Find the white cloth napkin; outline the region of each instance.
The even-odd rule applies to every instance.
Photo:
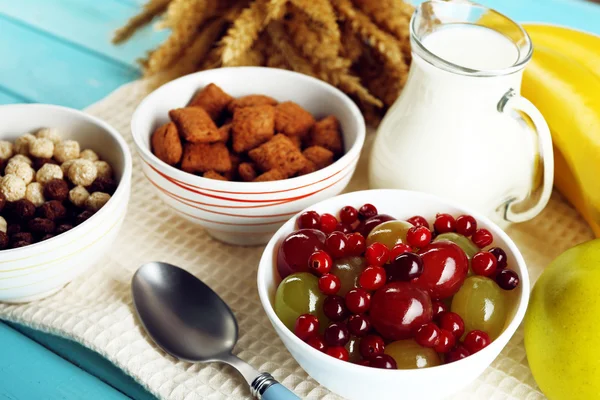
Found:
[[[216,364],[202,365],[178,361],[156,348],[142,330],[134,315],[129,281],[137,267],[147,261],[156,260],[167,261],[185,268],[206,282],[229,304],[239,320],[240,338],[234,353],[262,371],[267,371],[303,398],[320,399],[339,399],[308,376],[287,351],[272,328],[260,305],[254,276],[263,247],[234,247],[212,240],[200,227],[180,218],[163,205],[141,173],[139,160],[135,154],[131,199],[126,220],[113,249],[87,274],[75,280],[54,296],[31,304],[15,305],[0,304],[0,318],[74,340],[104,356],[161,399],[177,400],[210,399],[242,399],[251,398],[245,383],[231,368]],[[576,243],[592,238],[592,233],[573,209],[556,193],[546,210],[533,221],[510,228],[508,232],[520,248],[528,264],[533,282],[553,258]],[[484,374],[453,399],[543,399],[527,365],[521,327],[505,349]],[[148,93],[144,82],[134,82],[121,88],[87,110],[111,124],[123,134],[134,153],[129,126],[131,116],[139,101]],[[363,157],[348,190],[366,189],[366,163]]]

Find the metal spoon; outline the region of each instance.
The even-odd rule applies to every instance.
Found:
[[[233,367],[245,378],[251,389],[252,395],[258,399],[270,400],[289,399],[299,399],[296,395],[279,383],[268,372],[261,373],[248,364],[231,353],[238,339],[238,328],[236,318],[228,306],[216,293],[200,280],[188,272],[171,264],[159,262],[151,262],[141,266],[134,275],[132,281],[132,291],[135,308],[143,326],[156,344],[169,354],[181,360],[204,363],[211,362],[223,362]]]

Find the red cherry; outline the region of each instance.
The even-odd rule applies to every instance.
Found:
[[[324,332],[324,337],[325,341],[328,346],[345,346],[349,340],[350,336],[348,329],[345,324],[337,322],[333,322],[327,327]]]
[[[438,342],[440,335],[440,328],[433,323],[428,323],[421,326],[416,332],[415,337],[415,341],[421,346],[430,348],[435,346]]]
[[[348,255],[357,256],[361,256],[365,252],[366,248],[366,242],[364,237],[360,233],[356,232],[347,236],[348,252],[347,250]]]
[[[471,261],[471,266],[472,270],[475,274],[485,276],[489,276],[493,275],[496,271],[497,267],[497,261],[493,254],[486,252],[477,252],[473,257]]]
[[[331,295],[326,297],[323,304],[323,312],[330,320],[335,321],[340,321],[345,319],[348,314],[344,299],[340,296],[336,295]]]
[[[449,311],[448,306],[444,303],[440,301],[434,301],[432,302],[433,316],[433,320],[437,320],[442,313],[447,312]]]
[[[494,247],[489,250],[490,253],[496,258],[497,262],[497,270],[503,269],[506,268],[507,264],[507,256],[504,250],[498,247]]]
[[[369,335],[363,338],[362,338],[359,344],[359,351],[362,356],[366,359],[370,359],[371,357],[383,354],[385,347],[385,343],[382,337],[375,335]]]
[[[358,212],[355,207],[349,206],[344,206],[340,211],[340,220],[344,223],[348,224],[352,224],[358,220]]]
[[[395,259],[400,255],[404,253],[411,252],[413,251],[412,247],[404,243],[399,243],[401,244],[396,244],[390,252],[390,260],[394,260]]]
[[[356,362],[357,365],[365,366],[369,367],[370,365],[370,364],[369,360],[363,359]]]
[[[339,360],[344,361],[348,361],[349,359],[349,354],[346,348],[342,346],[333,346],[335,347],[330,347],[326,350],[326,354]]]
[[[407,232],[407,241],[410,246],[420,248],[425,246],[430,243],[432,238],[432,234],[430,230],[422,225],[418,227],[411,227]]]
[[[320,336],[316,335],[307,340],[307,344],[308,344],[314,348],[324,353],[326,349],[326,345],[324,339]]]
[[[465,325],[463,320],[459,314],[452,312],[446,312],[439,316],[439,327],[443,330],[450,332],[458,339],[462,336],[465,330]]]
[[[378,289],[383,286],[386,282],[386,272],[384,268],[380,266],[367,266],[360,275],[358,281],[359,285],[364,289],[373,291]]]
[[[455,346],[456,340],[455,336],[450,332],[441,328],[438,342],[434,346],[434,350],[439,353],[447,353]]]
[[[409,281],[420,276],[423,272],[423,262],[420,256],[414,253],[408,252],[410,253],[404,253],[395,258],[392,262],[384,266],[387,274],[387,278],[388,282],[401,281]]]
[[[341,286],[341,280],[336,275],[328,273],[329,274],[325,274],[319,278],[318,283],[319,290],[324,294],[329,295],[334,295],[340,290]]]
[[[438,234],[450,232],[454,232],[456,223],[455,219],[450,214],[444,213],[436,214],[436,218],[434,224],[434,228],[436,233]]]
[[[310,255],[308,262],[309,264],[309,270],[314,273],[318,276],[323,275],[329,273],[333,265],[333,261],[329,254],[323,250],[319,250]]]
[[[415,330],[422,325],[432,321],[432,308],[430,296],[427,292],[407,282],[392,282],[375,292],[371,300],[370,315],[370,321],[374,328],[385,338],[389,340],[401,340],[411,338]]]
[[[377,226],[384,222],[395,220],[392,216],[384,214],[378,214],[361,222],[355,230],[360,233],[366,238],[372,230]]]
[[[348,224],[339,222],[336,226],[335,231],[345,233],[343,234],[348,234],[352,232],[353,230],[352,226]]]
[[[468,270],[468,259],[464,251],[457,245],[449,241],[439,241],[431,243],[420,250],[420,255],[423,262],[423,273],[411,282],[416,286],[429,292],[433,300],[440,300],[450,297],[456,293],[460,288],[467,276]]]
[[[369,309],[371,301],[371,297],[369,293],[365,290],[361,288],[355,288],[348,291],[345,297],[345,302],[347,309],[351,312],[355,314],[359,314],[365,312]]]
[[[303,213],[298,217],[297,223],[299,229],[320,229],[320,216],[317,212],[313,211],[308,211]]]
[[[365,255],[366,260],[369,265],[375,265],[380,266],[388,262],[389,258],[390,252],[386,245],[376,242],[368,246],[366,250]]]
[[[347,243],[347,239],[345,234],[341,232],[333,232],[326,237],[325,244],[325,248],[328,252],[333,258],[341,258],[345,256],[348,247]]]
[[[471,238],[472,242],[477,246],[480,248],[483,248],[490,245],[493,241],[493,235],[486,229],[477,229],[473,234]]]
[[[288,235],[279,248],[277,259],[277,267],[279,275],[283,279],[292,273],[301,272],[308,272],[309,268],[308,261],[310,255],[319,250],[324,249],[324,244],[326,236],[323,232],[312,229],[302,229]]]
[[[348,325],[348,329],[351,334],[355,336],[361,337],[366,335],[371,329],[371,324],[367,316],[360,314],[362,315],[353,315],[349,318],[347,323]]]
[[[331,214],[326,213],[321,215],[320,222],[320,227],[321,231],[327,234],[334,232],[338,223],[337,218]]]
[[[458,345],[453,349],[446,354],[444,358],[444,360],[446,364],[454,362],[465,358],[471,355],[469,351],[463,346],[462,345]]]
[[[374,368],[387,369],[397,369],[397,365],[395,359],[389,355],[385,354],[381,354],[376,356],[371,357],[370,362],[370,366]]]
[[[469,352],[473,354],[479,351],[488,346],[492,342],[488,334],[480,330],[474,330],[465,335],[464,345]]]
[[[417,215],[410,218],[407,221],[416,227],[423,226],[427,228],[429,228],[429,224],[425,218],[421,216]]]
[[[520,280],[518,275],[515,271],[508,269],[503,269],[496,275],[495,279],[497,283],[502,289],[507,290],[512,290],[516,288],[519,284]]]
[[[375,206],[371,204],[367,203],[368,204],[365,204],[359,209],[358,214],[358,218],[362,221],[366,220],[377,215],[379,213],[378,212]]]
[[[305,341],[314,336],[318,333],[319,327],[319,322],[317,317],[313,315],[309,314],[303,314],[298,317],[295,324],[294,332],[301,340]]]
[[[477,222],[475,218],[469,215],[460,215],[456,220],[456,232],[467,237],[472,235],[476,231],[477,227]]]

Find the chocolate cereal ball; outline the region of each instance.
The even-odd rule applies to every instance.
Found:
[[[63,179],[63,175],[61,167],[57,165],[48,163],[44,165],[37,171],[36,176],[36,181],[42,184],[45,184],[54,179]]]
[[[55,224],[52,220],[44,218],[35,218],[30,221],[29,222],[28,226],[31,231],[36,234],[43,235],[53,232],[55,228]]]
[[[87,189],[82,186],[77,186],[69,191],[69,198],[70,202],[76,206],[81,208],[85,207],[85,204],[90,194]]]
[[[39,207],[39,215],[45,218],[53,221],[61,219],[65,217],[67,213],[66,209],[60,201],[56,200],[48,201]]]
[[[5,197],[7,201],[12,202],[22,199],[25,195],[26,189],[26,185],[24,181],[20,178],[15,175],[5,175],[0,182],[0,191]]]
[[[64,163],[65,161],[72,160],[79,158],[80,154],[80,147],[78,142],[73,140],[66,140],[56,145],[54,152],[54,158],[60,163]]]
[[[34,157],[33,160],[33,167],[35,170],[39,170],[41,168],[46,164],[56,164],[56,163],[53,159],[49,158],[42,158]]]
[[[10,238],[11,242],[15,242],[24,241],[29,243],[33,243],[34,239],[32,233],[28,232],[20,232],[13,234]]]
[[[34,135],[28,134],[26,134],[22,136],[18,138],[17,138],[14,144],[14,152],[18,154],[26,155],[27,156],[30,154],[29,149],[29,143],[36,139]]]
[[[12,145],[14,144],[9,141],[4,140],[0,140],[0,159],[5,160],[9,159],[13,156],[14,150],[14,146]]]
[[[57,235],[68,231],[72,229],[74,225],[70,224],[61,224],[57,226],[55,230],[55,234],[57,234]]]
[[[17,220],[26,221],[32,219],[35,215],[36,210],[36,206],[30,201],[26,199],[22,199],[13,203],[11,208],[11,212]]]
[[[93,162],[89,160],[82,159],[78,159],[73,162],[69,169],[68,177],[74,185],[88,186],[91,185],[97,176],[97,169]]]
[[[14,235],[16,233],[21,232],[22,228],[20,224],[16,223],[11,223],[7,228],[7,234],[10,236]]]
[[[37,182],[33,182],[28,185],[26,189],[25,198],[33,203],[36,207],[40,206],[46,201],[43,194],[43,187],[41,183]]]
[[[5,169],[5,174],[10,174],[15,175],[22,179],[27,185],[34,179],[35,172],[31,166],[24,162],[18,161],[10,161],[7,165]]]
[[[90,192],[100,192],[107,193],[113,195],[116,190],[117,186],[117,182],[110,178],[101,177],[99,176],[88,188]]]
[[[54,146],[55,145],[59,144],[62,140],[62,139],[57,128],[41,128],[36,132],[35,136],[38,138],[44,138],[49,140],[53,142]]]
[[[32,156],[40,158],[48,158],[48,159],[52,158],[54,151],[54,143],[50,139],[42,138],[35,138],[34,140],[30,141],[29,146],[29,152]]]
[[[76,216],[75,221],[75,225],[79,225],[81,224],[90,218],[94,213],[86,210],[86,211],[81,212],[80,214]]]
[[[14,248],[18,248],[28,246],[32,243],[31,242],[23,241],[19,241],[12,243],[10,247],[14,249]]]
[[[4,232],[0,232],[0,250],[6,249],[9,245],[9,239],[8,235]]]
[[[44,187],[44,197],[48,200],[57,200],[61,202],[65,200],[69,193],[69,188],[67,182],[61,179],[53,179],[47,183]]]

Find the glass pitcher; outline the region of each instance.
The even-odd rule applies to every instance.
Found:
[[[520,25],[495,11],[471,2],[426,1],[418,6],[411,20],[410,29],[413,60],[405,88],[380,125],[371,153],[369,177],[371,187],[408,189],[431,193],[473,208],[505,226],[511,222],[520,222],[533,218],[544,208],[550,197],[553,181],[553,158],[551,136],[545,120],[532,103],[519,95],[523,71],[532,54],[531,40]]]

